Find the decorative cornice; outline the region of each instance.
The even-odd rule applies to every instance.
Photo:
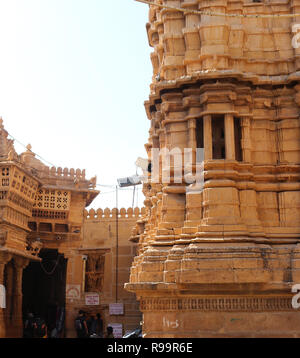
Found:
[[[191,298],[149,298],[145,299],[141,298],[140,303],[140,308],[142,312],[153,311],[202,311],[245,312],[286,311],[294,310],[292,307],[292,296],[261,297],[255,296],[257,297],[242,296],[244,297],[213,297]]]

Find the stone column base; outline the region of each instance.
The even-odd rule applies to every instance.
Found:
[[[291,307],[292,296],[219,296],[186,297],[188,298],[164,297],[142,298],[140,303],[143,314],[143,332],[145,338],[276,338],[300,338],[300,312]]]

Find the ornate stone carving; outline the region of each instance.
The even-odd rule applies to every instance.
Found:
[[[7,240],[7,231],[0,230],[0,246],[4,246]]]
[[[272,311],[276,312],[281,311],[293,311],[292,302],[292,296],[274,297],[242,297],[238,296],[234,297],[230,296],[221,297],[185,298],[152,298],[148,299],[144,298],[140,300],[140,307],[143,312],[152,311],[161,311],[165,312],[174,311],[211,311],[234,312],[259,312]]]
[[[104,273],[105,255],[103,254],[88,254],[88,258],[86,264],[86,276],[85,283],[86,281],[85,290],[86,292],[101,291],[103,287]]]
[[[28,239],[28,243],[27,250],[34,256],[38,256],[43,246],[43,244],[40,240]]]

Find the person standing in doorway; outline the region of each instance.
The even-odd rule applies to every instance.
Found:
[[[97,335],[97,322],[95,318],[95,315],[93,314],[91,314],[89,320],[87,322],[88,329],[89,333],[89,337]]]
[[[77,338],[87,338],[88,336],[88,329],[85,316],[84,311],[80,310],[75,320],[75,327],[77,334]]]
[[[27,318],[24,325],[23,338],[33,338],[34,336],[34,317],[33,313],[29,312],[27,316]]]
[[[97,316],[96,321],[96,334],[101,338],[103,338],[103,321],[101,317],[100,313],[97,313],[96,318]]]

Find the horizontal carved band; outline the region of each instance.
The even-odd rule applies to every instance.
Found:
[[[248,312],[255,311],[287,311],[294,310],[292,306],[292,297],[284,296],[286,297],[240,297],[236,298],[230,297],[200,298],[174,299],[155,298],[151,299],[141,299],[140,306],[141,311],[185,311],[183,310],[192,311],[228,311],[232,312],[237,311],[237,312],[242,311]]]

